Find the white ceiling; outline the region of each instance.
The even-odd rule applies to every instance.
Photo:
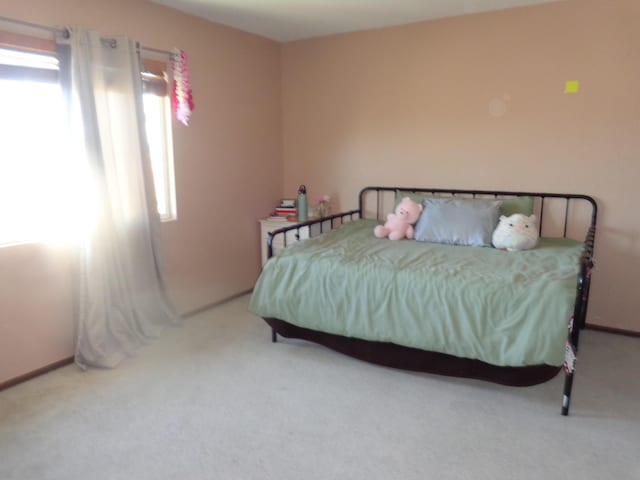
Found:
[[[398,25],[427,20],[550,2],[560,0],[150,0],[156,3],[171,7],[200,17],[283,42],[306,38],[367,29]]]

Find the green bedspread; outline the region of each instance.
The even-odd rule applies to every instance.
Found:
[[[501,366],[562,365],[568,320],[571,314],[575,297],[579,258],[583,247],[582,243],[563,238],[541,239],[536,249],[520,252],[506,252],[491,248],[452,246],[404,240],[396,241],[375,238],[372,233],[376,222],[372,220],[358,220],[318,237],[295,244],[267,262],[254,290],[249,309],[258,316],[278,318],[299,326],[330,333],[370,340],[387,342],[474,359]]]

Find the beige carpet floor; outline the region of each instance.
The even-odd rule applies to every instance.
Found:
[[[504,387],[484,382],[397,371],[357,361],[311,343],[287,340],[272,345],[267,325],[247,312],[247,295],[190,318],[114,370],[81,371],[72,365],[0,392],[0,480],[81,479],[112,480],[211,479],[464,479],[483,480],[522,479],[639,480],[640,472],[640,339],[587,331],[583,334],[571,416],[560,416],[562,375],[540,386],[524,388]]]

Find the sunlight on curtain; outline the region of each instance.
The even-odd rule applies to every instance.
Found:
[[[159,267],[159,230],[160,220],[157,209],[144,123],[140,66],[136,43],[123,37],[105,41],[96,33],[73,28],[71,35],[71,54],[73,97],[78,106],[74,111],[81,114],[84,150],[95,198],[95,223],[83,251],[79,295],[80,299],[76,347],[76,363],[81,366],[113,367],[150,339],[155,337],[168,325],[177,323],[179,318],[166,295]]]

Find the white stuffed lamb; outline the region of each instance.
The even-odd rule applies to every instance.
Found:
[[[508,217],[502,215],[492,237],[492,242],[495,248],[511,251],[525,250],[534,248],[537,244],[539,235],[537,225],[537,220],[535,215],[528,216],[521,214],[514,214]]]

